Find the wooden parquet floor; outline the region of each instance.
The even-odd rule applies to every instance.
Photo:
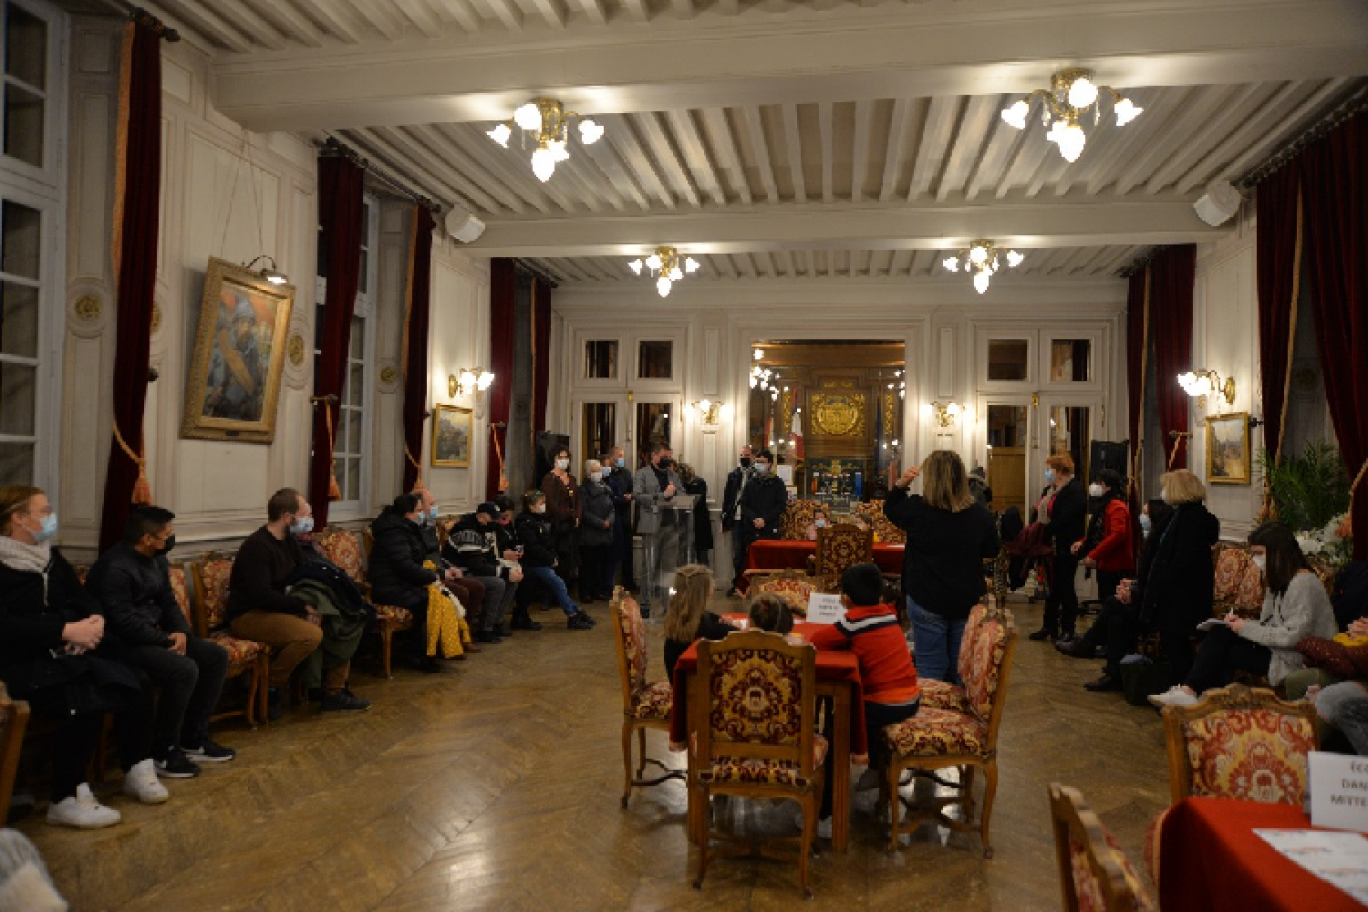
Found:
[[[627,809],[620,809],[620,691],[607,608],[600,603],[594,631],[567,632],[558,612],[540,614],[545,630],[520,634],[434,676],[401,671],[389,682],[358,672],[352,688],[375,702],[372,711],[355,717],[321,717],[303,709],[256,731],[225,723],[215,737],[239,750],[237,761],[210,767],[196,780],[170,782],[171,801],[159,807],[142,807],[119,794],[116,774],[97,791],[125,814],[121,826],[85,833],[49,827],[38,812],[19,825],[41,849],[59,887],[77,912],[146,912],[227,910],[436,912],[440,910],[764,910],[788,908],[800,899],[795,872],[781,863],[746,860],[714,862],[701,892],[690,886],[697,857],[684,836],[684,787],[676,782],[636,791]],[[1148,819],[1167,804],[1168,786],[1160,724],[1153,711],[1127,706],[1117,694],[1087,694],[1080,685],[1097,674],[1100,663],[1069,659],[1023,637],[1039,624],[1040,607],[1013,602],[1021,641],[1000,738],[1000,785],[992,823],[996,857],[985,861],[976,838],[922,826],[907,848],[889,855],[867,791],[856,796],[851,851],[838,856],[825,845],[813,864],[814,910],[1057,910],[1060,902],[1046,791],[1051,780],[1077,786],[1138,864]],[[792,804],[736,810],[758,827],[791,833]],[[683,756],[666,754],[664,735],[651,733],[649,751],[682,766]],[[659,625],[652,626],[653,674],[660,675]],[[736,610],[738,603],[719,598],[718,610]]]

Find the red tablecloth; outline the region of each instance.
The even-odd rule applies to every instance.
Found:
[[[747,557],[747,570],[760,570],[804,569],[807,565],[807,559],[816,554],[816,542],[800,540],[760,539],[751,544]],[[904,545],[900,543],[881,543],[873,544],[874,561],[883,573],[893,574],[901,572],[904,550]]]
[[[1164,912],[1305,912],[1344,912],[1368,908],[1283,856],[1253,832],[1257,828],[1311,829],[1310,819],[1299,807],[1215,798],[1187,798],[1173,807],[1165,816],[1159,838],[1159,879],[1160,905]]]
[[[818,650],[815,671],[817,680],[850,683],[850,754],[863,755],[868,753],[863,707],[863,693],[857,657],[853,653],[842,651],[826,651]],[[686,650],[677,662],[674,672],[670,741],[675,744],[686,744],[688,725],[687,705],[688,691],[688,677],[697,669],[697,649],[695,643]],[[795,624],[795,632],[802,634],[824,626],[802,622]]]

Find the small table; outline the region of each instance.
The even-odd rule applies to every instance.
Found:
[[[818,650],[815,667],[817,695],[833,697],[833,734],[827,764],[827,787],[833,789],[833,849],[843,852],[848,849],[850,828],[850,757],[868,753],[863,707],[863,693],[857,657],[851,652]],[[697,668],[697,648],[695,643],[686,650],[676,664],[673,683],[674,692],[670,733],[671,745],[688,745],[690,733],[706,723],[707,706],[690,706],[688,696]],[[705,813],[694,787],[693,753],[686,749],[688,764],[688,827],[691,840],[698,843],[705,835]],[[797,623],[794,631],[809,637],[812,631],[826,625]]]
[[[1287,859],[1255,833],[1254,829],[1311,829],[1310,819],[1300,807],[1218,798],[1187,798],[1170,808],[1163,820],[1159,837],[1159,899],[1163,912],[1305,912],[1347,912],[1366,909],[1350,896]]]
[[[806,540],[758,539],[751,544],[747,557],[747,570],[758,570],[806,569],[808,558],[816,554],[816,542]],[[873,558],[880,571],[886,574],[896,574],[901,572],[905,545],[899,543],[877,542],[873,546]],[[742,592],[749,583],[748,578],[743,578]]]

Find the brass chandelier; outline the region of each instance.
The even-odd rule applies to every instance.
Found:
[[[690,256],[681,257],[676,248],[669,246],[656,247],[652,254],[644,259],[639,258],[629,262],[628,267],[637,275],[641,275],[644,269],[649,271],[651,275],[656,277],[656,287],[660,297],[668,297],[673,283],[681,280],[699,269],[701,265]]]
[[[1016,250],[1008,250],[1000,258],[1000,251],[993,241],[986,239],[977,239],[971,245],[944,259],[942,265],[948,272],[959,272],[972,273],[975,290],[981,294],[985,293],[989,286],[992,275],[996,273],[1004,260],[1008,268],[1015,268],[1024,261],[1024,256]]]
[[[1105,91],[1111,95],[1117,126],[1123,126],[1138,117],[1144,110],[1110,86],[1095,84],[1093,71],[1082,68],[1067,68],[1052,75],[1050,89],[1038,88],[1001,112],[1002,119],[1016,129],[1024,129],[1031,105],[1037,95],[1046,99],[1042,109],[1042,125],[1048,128],[1047,139],[1056,144],[1061,155],[1069,163],[1075,162],[1083,152],[1087,137],[1078,121],[1092,108],[1094,126],[1101,121],[1100,91]]]
[[[568,128],[571,118],[579,119],[578,127],[581,145],[591,145],[603,136],[604,128],[596,122],[573,111],[565,111],[561,102],[551,98],[537,98],[515,110],[512,120],[497,125],[486,133],[492,140],[507,148],[515,125],[523,131],[524,149],[530,142],[536,142],[531,157],[533,173],[544,183],[553,175],[557,163],[568,159]]]

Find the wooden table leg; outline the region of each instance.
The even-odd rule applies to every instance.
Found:
[[[851,799],[850,772],[850,685],[846,682],[818,681],[818,695],[831,697],[833,709],[833,735],[827,762],[826,787],[832,789],[833,824],[832,835],[833,850],[844,853],[848,850],[850,834]]]

